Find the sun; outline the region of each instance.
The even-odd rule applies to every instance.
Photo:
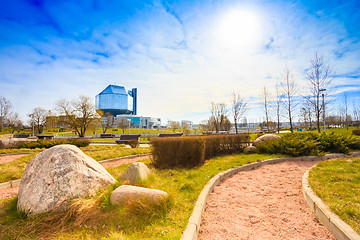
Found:
[[[216,33],[217,38],[220,44],[227,48],[232,48],[230,49],[249,47],[256,43],[259,37],[260,29],[260,25],[258,16],[254,12],[247,10],[235,9],[237,10],[232,10],[226,13],[220,18]]]

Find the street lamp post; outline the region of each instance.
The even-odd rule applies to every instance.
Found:
[[[323,108],[323,130],[325,133],[326,129],[325,116],[325,110],[324,95],[324,91],[325,93],[326,89],[320,89],[319,92],[322,92],[322,96],[323,104],[322,102]]]

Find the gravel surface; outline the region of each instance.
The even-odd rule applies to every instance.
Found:
[[[209,197],[200,230],[199,239],[229,239],[270,240],[289,239],[296,240],[335,239],[329,231],[322,225],[317,220],[306,203],[303,196],[301,188],[302,177],[306,170],[318,162],[292,161],[262,166],[254,170],[250,171],[241,172],[226,180],[216,187]]]
[[[149,155],[147,156],[141,156],[128,159],[122,159],[115,161],[102,163],[102,166],[105,168],[110,168],[118,166],[125,164],[139,161],[150,157]],[[0,199],[9,198],[17,196],[19,186],[14,186],[14,187],[2,189],[0,189]],[[7,156],[4,156],[0,157],[0,160],[5,157],[9,157],[14,159],[10,160],[11,161],[15,160],[14,158],[19,156],[20,155],[11,155]]]

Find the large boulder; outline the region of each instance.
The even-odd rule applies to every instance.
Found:
[[[130,182],[129,183],[133,185],[138,183],[141,180],[146,180],[151,171],[149,169],[144,163],[138,162],[131,164],[120,177],[120,179],[126,180]]]
[[[114,190],[111,195],[110,198],[110,203],[113,205],[121,206],[125,206],[130,203],[135,202],[144,202],[148,204],[151,204],[158,203],[164,199],[168,197],[168,195],[166,192],[159,190],[140,187],[128,185],[122,185]]]
[[[253,143],[254,146],[257,147],[266,142],[269,141],[276,139],[282,138],[280,136],[272,134],[266,134],[264,135],[263,135],[257,138]]]
[[[106,187],[116,182],[116,181],[98,162],[86,155],[78,148],[72,145],[59,145],[43,151],[32,159],[26,167],[21,180],[19,189],[17,206],[20,211],[24,211],[29,216],[41,213],[55,211],[60,211],[66,209],[68,205],[68,200],[75,198],[95,195],[98,190]]]

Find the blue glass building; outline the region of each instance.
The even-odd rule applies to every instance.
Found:
[[[132,90],[126,91],[124,87],[115,85],[110,85],[95,97],[95,102],[96,108],[101,110],[104,114],[108,112],[114,116],[127,114],[126,115],[137,115],[137,88],[133,88]]]

